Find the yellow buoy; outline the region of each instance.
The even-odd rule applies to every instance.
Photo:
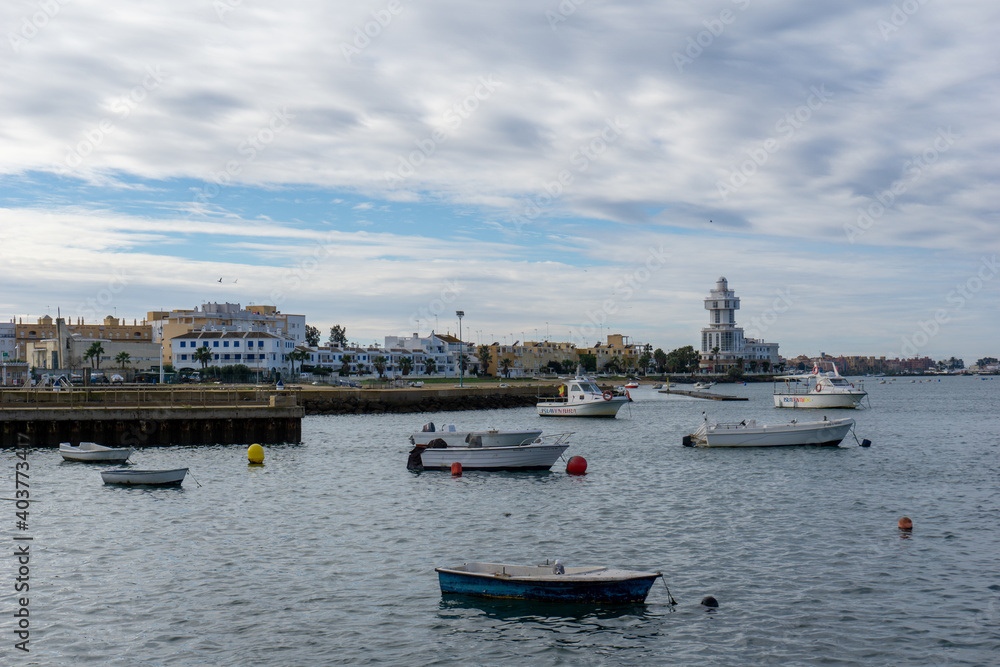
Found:
[[[247,455],[250,464],[262,464],[264,460],[264,448],[259,444],[254,443],[248,448]]]

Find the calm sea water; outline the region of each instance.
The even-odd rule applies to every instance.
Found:
[[[874,441],[870,449],[859,448],[851,435],[841,448],[710,450],[682,448],[681,437],[698,426],[703,409],[720,421],[752,417],[765,424],[823,414],[773,409],[769,385],[721,386],[713,391],[750,396],[750,402],[714,402],[669,397],[643,387],[615,421],[539,417],[530,409],[413,415],[307,417],[301,446],[268,446],[265,467],[249,468],[243,446],[150,448],[133,455],[138,468],[191,467],[182,489],[138,490],[102,486],[98,466],[62,462],[56,451],[31,451],[31,624],[30,655],[13,651],[13,559],[4,558],[0,663],[46,665],[601,664],[1000,664],[1000,379],[946,378],[939,382],[867,382],[872,410],[825,412],[857,419],[856,436]],[[433,567],[473,560],[536,563],[549,558],[571,565],[603,565],[664,571],[676,608],[659,581],[644,605],[599,608],[441,597]],[[549,473],[408,473],[407,434],[430,420],[470,427],[543,425],[546,432],[575,431],[568,454],[584,455],[590,465],[586,477],[568,477],[561,462]],[[3,497],[13,497],[15,458],[3,450]],[[3,521],[9,552],[15,519],[12,502]],[[914,519],[914,532],[902,535],[895,525],[903,514]],[[721,602],[714,611],[698,604],[709,593]]]

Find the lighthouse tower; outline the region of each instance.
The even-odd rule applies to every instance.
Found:
[[[704,300],[704,308],[709,311],[709,326],[702,329],[700,368],[705,369],[713,366],[716,372],[724,371],[743,355],[745,346],[743,329],[735,325],[735,311],[740,308],[740,300],[729,287],[726,277],[720,277],[717,281],[715,287]]]

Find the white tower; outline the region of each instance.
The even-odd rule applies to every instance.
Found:
[[[735,310],[740,309],[740,300],[729,287],[726,277],[720,277],[708,297],[704,299],[704,306],[710,315],[709,326],[702,329],[701,355],[703,368],[707,366],[730,366],[744,353],[744,336],[743,329],[735,326]],[[718,353],[713,353],[713,348],[718,348]]]

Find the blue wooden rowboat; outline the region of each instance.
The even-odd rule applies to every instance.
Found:
[[[483,597],[574,602],[630,603],[644,602],[653,584],[662,573],[611,569],[604,567],[562,567],[557,560],[556,565],[526,566],[474,562],[451,568],[436,568],[442,593],[456,593]]]

